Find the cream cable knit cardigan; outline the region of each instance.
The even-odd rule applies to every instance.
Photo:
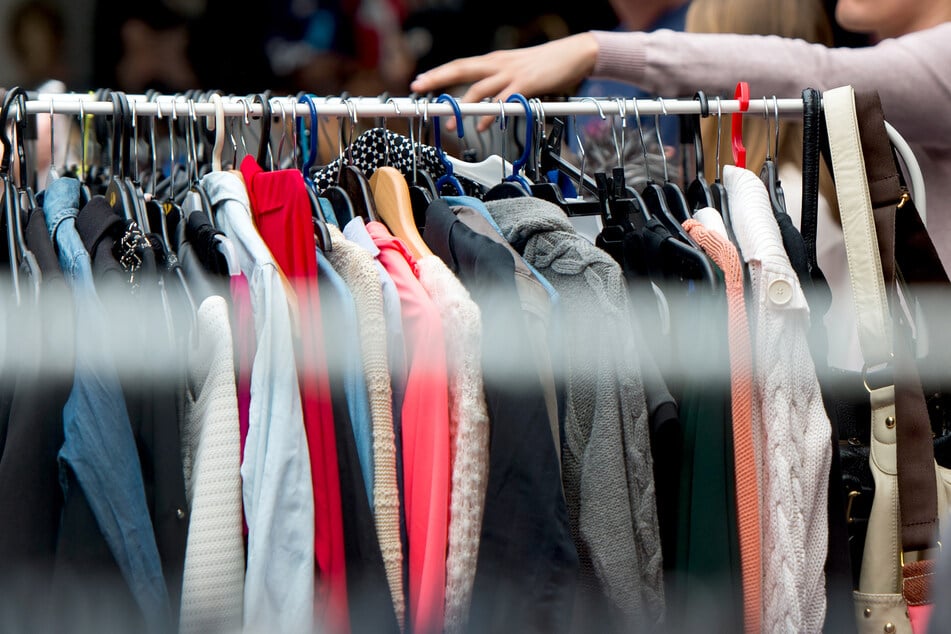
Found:
[[[489,418],[483,390],[481,353],[482,345],[481,313],[467,291],[442,260],[435,256],[425,256],[416,261],[419,280],[436,305],[443,321],[447,353],[450,412],[450,451],[451,487],[444,632],[453,634],[465,631],[471,602],[477,562],[489,467]]]
[[[241,630],[243,614],[245,559],[244,551],[239,426],[232,337],[228,305],[221,296],[212,296],[203,301],[198,310],[198,347],[189,358],[188,377],[182,433],[182,457],[187,499],[192,508],[185,555],[179,628],[181,632],[232,632]]]
[[[393,421],[391,384],[387,358],[387,344],[382,291],[379,274],[372,256],[358,245],[346,239],[337,227],[328,224],[333,249],[325,254],[337,272],[349,286],[357,308],[360,348],[370,401],[374,465],[374,519],[397,621],[403,628],[406,609],[402,575],[403,557],[399,528],[400,511],[396,467],[396,450]]]
[[[831,457],[830,428],[808,344],[809,308],[784,248],[764,185],[753,172],[726,165],[722,178],[730,196],[734,232],[744,260],[748,263],[752,285],[751,328],[753,335],[754,369],[753,422],[758,441],[761,488],[763,587],[763,632],[821,632],[826,608],[824,566],[828,547],[827,486]]]

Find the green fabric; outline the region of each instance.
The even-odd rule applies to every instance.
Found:
[[[683,434],[678,520],[676,530],[675,560],[669,563],[673,601],[667,613],[674,631],[699,631],[714,632],[739,631],[742,626],[742,596],[735,493],[726,297],[722,291],[715,297],[691,292],[683,299],[688,310],[672,310],[674,342],[684,376],[680,412]],[[715,268],[721,283],[719,288],[724,289],[722,270]]]

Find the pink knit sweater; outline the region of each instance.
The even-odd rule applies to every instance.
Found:
[[[797,98],[806,86],[822,90],[850,84],[858,90],[878,90],[886,117],[911,145],[925,176],[928,202],[928,228],[946,268],[951,264],[951,213],[945,209],[951,196],[951,118],[948,114],[951,92],[951,22],[883,42],[873,47],[858,49],[834,49],[775,36],[681,33],[664,30],[648,33],[593,32],[600,46],[594,72],[596,76],[631,82],[649,91],[666,96],[689,96],[702,89],[710,95],[732,93],[737,81],[749,81],[751,95]]]

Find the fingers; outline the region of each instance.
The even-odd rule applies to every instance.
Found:
[[[437,90],[450,85],[473,82],[483,79],[497,70],[497,66],[492,60],[494,53],[481,56],[459,59],[437,67],[418,76],[411,84],[411,90],[418,93],[423,93]]]
[[[461,98],[462,102],[478,102],[487,98],[495,101],[502,91],[511,83],[509,76],[497,73],[471,85]]]

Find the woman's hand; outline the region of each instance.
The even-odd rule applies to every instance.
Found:
[[[590,33],[582,33],[530,48],[496,51],[485,55],[455,60],[419,75],[411,85],[411,89],[418,93],[436,91],[444,87],[466,83],[473,83],[463,96],[462,101],[476,102],[488,98],[494,101],[506,99],[514,93],[520,93],[527,97],[565,91],[578,83],[593,71],[598,51],[598,43]],[[494,118],[485,116],[478,126],[483,131]]]

